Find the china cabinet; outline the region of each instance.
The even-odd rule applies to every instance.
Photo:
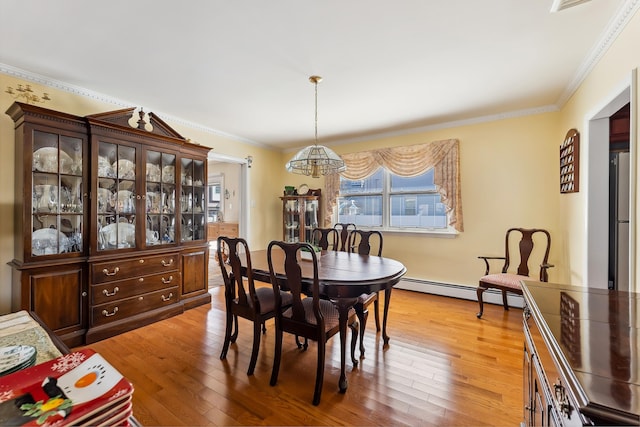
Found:
[[[312,232],[314,228],[318,227],[320,210],[320,189],[315,190],[310,190],[304,195],[285,195],[280,197],[283,204],[283,240],[287,242],[311,242]]]
[[[12,308],[33,311],[57,334],[71,346],[81,344],[87,327],[87,285],[86,244],[88,215],[89,149],[86,125],[82,118],[62,113],[54,113],[36,106],[14,103],[6,112],[15,122],[15,157],[14,258],[9,264],[13,267],[12,280]]]
[[[207,148],[189,142],[151,113],[147,115],[132,108],[80,117],[15,102],[6,113],[15,121],[16,161],[16,240],[15,259],[10,263],[14,268],[13,310],[24,309],[33,311],[70,346],[92,342],[181,312],[185,309],[209,302],[211,298],[207,291],[208,248],[206,234]]]

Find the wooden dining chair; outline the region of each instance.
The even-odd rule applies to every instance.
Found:
[[[253,322],[253,347],[247,375],[252,375],[255,368],[261,337],[261,327],[264,334],[266,332],[265,321],[275,316],[275,300],[272,288],[268,286],[256,287],[253,278],[250,254],[247,242],[243,239],[220,236],[217,240],[217,256],[224,282],[225,290],[226,319],[225,336],[220,359],[225,360],[231,342],[235,342],[238,334],[238,316]],[[279,302],[280,306],[285,307],[291,304],[291,297],[290,293],[284,293]],[[243,267],[239,253],[243,253],[246,257],[246,279],[243,278]],[[232,332],[232,326],[236,327]]]
[[[281,361],[283,332],[307,338],[317,342],[317,366],[314,393],[312,403],[317,406],[320,401],[324,374],[326,342],[333,336],[339,333],[339,314],[337,308],[331,301],[319,298],[318,260],[316,255],[309,243],[287,243],[273,240],[268,246],[267,255],[271,282],[275,299],[275,313],[276,333],[274,362],[270,383],[273,387],[277,382]],[[312,255],[313,279],[310,289],[303,287],[300,262],[308,263],[310,261],[297,261],[301,258],[299,253],[302,248],[309,250]],[[355,367],[358,363],[354,356],[358,330],[358,322],[354,309],[349,310],[348,324],[352,332],[351,357]],[[292,303],[290,307],[285,309],[282,304],[283,300],[281,293],[285,290],[291,293]],[[284,259],[277,269],[274,264],[274,251],[284,251]]]
[[[349,242],[349,233],[357,228],[355,224],[351,223],[334,223],[334,228],[338,231],[339,235],[340,244],[339,245],[339,251],[348,252],[350,251],[348,246]]]
[[[337,250],[339,244],[338,239],[339,235],[337,230],[333,228],[314,228],[312,231],[311,240],[313,244],[319,247],[324,250]]]
[[[483,315],[483,292],[490,288],[499,289],[502,294],[503,306],[505,310],[509,309],[507,298],[507,292],[522,295],[520,280],[531,280],[528,264],[534,250],[534,235],[541,235],[542,250],[537,252],[540,261],[539,281],[548,282],[548,269],[554,266],[548,263],[551,242],[550,233],[544,229],[511,228],[506,232],[505,241],[505,249],[504,256],[479,256],[485,263],[485,275],[480,278],[477,290],[477,295],[479,306],[478,319]],[[499,260],[504,262],[500,273],[490,274],[491,269],[490,260]],[[510,270],[512,258],[516,260],[518,270],[512,271]]]
[[[381,232],[377,230],[368,231],[356,229],[351,231],[349,237],[349,245],[350,251],[362,255],[370,255],[373,247],[373,255],[382,256],[383,240],[383,236]],[[378,292],[361,294],[357,302],[354,307],[358,316],[360,323],[360,352],[363,357],[365,350],[363,342],[364,334],[368,317],[368,308],[373,302],[376,328],[376,332],[380,332],[379,305],[379,297]]]

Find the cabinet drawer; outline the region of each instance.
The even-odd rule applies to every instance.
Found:
[[[117,281],[108,282],[91,286],[91,304],[94,305],[112,302],[116,302],[121,299],[136,296],[166,288],[172,286],[178,286],[181,282],[181,275],[179,271],[170,271],[172,272],[163,273]]]
[[[144,257],[118,260],[96,263],[91,266],[91,270],[92,284],[96,284],[148,275],[158,273],[165,273],[179,270],[179,258],[177,253]]]
[[[165,306],[174,304],[178,302],[179,288],[176,286],[145,294],[124,299],[111,303],[94,306],[91,313],[92,317],[91,322],[92,326],[97,326],[108,323],[126,319],[131,316]]]

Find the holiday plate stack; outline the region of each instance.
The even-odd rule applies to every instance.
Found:
[[[21,370],[34,365],[37,357],[37,351],[35,347],[27,345],[14,345],[0,348],[0,376],[4,376]]]
[[[4,376],[0,377],[0,425],[59,426],[128,426],[132,415],[132,402],[133,385],[124,377],[99,354],[90,349],[82,349]]]

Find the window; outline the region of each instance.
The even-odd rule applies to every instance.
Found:
[[[341,155],[346,167],[344,173],[325,175],[325,206],[324,225],[329,226],[333,220],[354,222],[358,225],[394,230],[431,230],[439,234],[464,232],[459,166],[459,142],[455,138],[414,145],[383,148]]]
[[[402,177],[394,174],[381,167],[368,177],[361,180],[350,180],[340,177],[340,193],[337,199],[337,222],[346,223],[353,223],[360,227],[377,227],[391,229],[429,229],[448,230],[448,223],[446,210],[434,181],[434,172],[432,168],[420,175],[413,177]]]

